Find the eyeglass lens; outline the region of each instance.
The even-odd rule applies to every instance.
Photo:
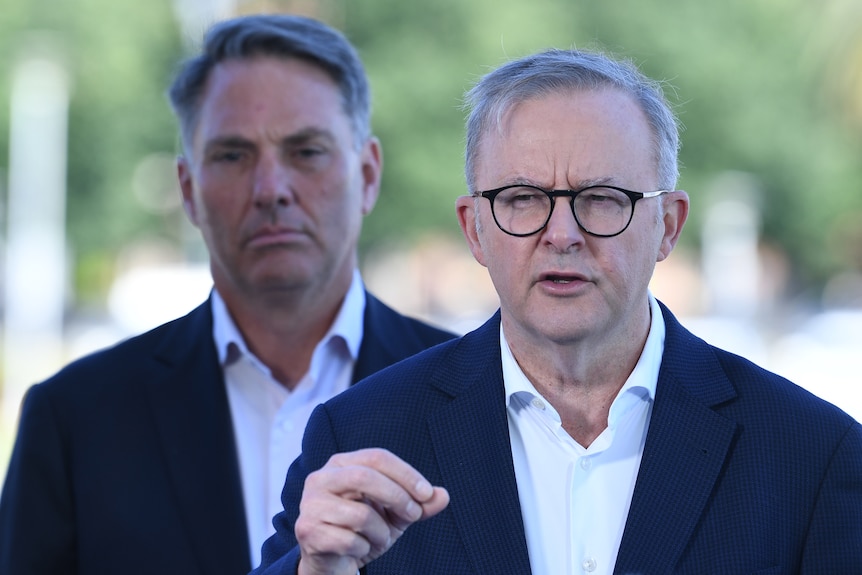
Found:
[[[554,205],[554,199],[541,189],[528,186],[518,186],[505,189],[497,194],[492,204],[496,223],[506,232],[517,235],[528,235],[538,232],[549,222]],[[611,188],[601,187],[592,187],[580,191],[570,203],[573,208],[576,220],[587,232],[598,235],[614,235],[622,231],[627,225],[631,217],[633,206],[632,201],[625,193]]]

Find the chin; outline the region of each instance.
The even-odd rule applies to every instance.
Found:
[[[584,325],[583,316],[578,317],[570,313],[551,313],[549,314],[533,314],[527,325],[527,330],[542,340],[547,340],[557,344],[565,344],[575,342],[583,338],[585,334],[590,330]]]
[[[254,291],[260,293],[273,292],[271,293],[283,292],[287,293],[308,288],[310,282],[308,278],[295,274],[281,274],[277,275],[269,274],[265,274],[254,278],[250,283]]]

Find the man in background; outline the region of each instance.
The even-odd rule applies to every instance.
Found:
[[[214,286],[209,300],[186,316],[75,362],[28,392],[23,404],[19,430],[0,504],[0,573],[6,575],[76,573],[89,575],[115,573],[239,575],[258,563],[262,541],[272,532],[271,517],[281,508],[279,497],[288,465],[299,454],[302,431],[313,407],[381,368],[449,338],[453,335],[398,314],[366,291],[358,271],[357,245],[362,221],[377,201],[382,168],[381,147],[370,128],[370,95],[363,67],[354,49],[341,34],[320,22],[300,17],[269,15],[244,17],[216,24],[207,34],[202,53],[184,63],[168,93],[182,131],[183,153],[177,165],[184,209],[207,243]]]
[[[690,197],[677,186],[678,128],[662,90],[633,66],[594,52],[551,50],[509,62],[483,78],[468,95],[466,178],[470,194],[456,200],[457,219],[475,259],[487,268],[500,299],[501,309],[483,327],[377,374],[318,408],[309,420],[301,454],[289,471],[275,535],[264,544],[261,574],[372,575],[603,574],[780,574],[862,573],[862,426],[848,415],[784,379],[694,337],[648,290],[655,265],[670,255],[687,220]]]

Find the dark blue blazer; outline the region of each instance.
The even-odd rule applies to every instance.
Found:
[[[23,403],[18,434],[0,501],[0,575],[66,574],[176,574],[235,575],[247,573],[251,567],[239,472],[226,392],[213,341],[211,307],[208,301],[186,316],[73,363],[48,380],[30,389]],[[400,315],[367,293],[363,339],[354,375],[354,381],[454,335]]]
[[[862,427],[845,413],[776,375],[763,370],[744,359],[711,346],[691,334],[662,306],[667,328],[664,354],[645,448],[616,565],[616,574],[862,574]],[[306,430],[302,455],[290,469],[283,496],[286,511],[276,516],[277,533],[263,545],[263,567],[254,573],[294,574],[299,555],[292,532],[305,476],[323,465],[333,453],[374,446],[387,448],[413,465],[434,484],[448,488],[451,504],[439,515],[411,526],[389,551],[363,569],[368,575],[387,574],[459,575],[526,574],[530,569],[509,441],[499,345],[499,313],[484,326],[462,338],[427,351],[375,375],[316,409]]]

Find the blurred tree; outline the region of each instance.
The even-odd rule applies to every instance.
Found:
[[[0,93],[3,97],[0,127],[0,166],[5,166],[8,158],[8,80],[13,64],[31,44],[34,31],[42,37],[50,36],[61,48],[72,82],[69,124],[67,214],[69,243],[74,259],[74,284],[78,303],[102,301],[113,275],[118,248],[143,235],[162,236],[178,244],[179,214],[167,215],[137,201],[132,187],[137,166],[152,153],[172,154],[175,148],[175,129],[163,92],[180,51],[179,37],[169,1],[135,2],[128,0],[70,0],[65,2],[0,0]]]
[[[796,271],[791,293],[815,293],[831,275],[859,261],[835,250],[829,231],[840,215],[862,210],[862,131],[847,121],[850,110],[859,111],[858,74],[862,42],[858,2],[833,0],[826,11],[817,3],[732,0],[716,4],[621,0],[611,3],[562,0],[540,0],[529,3],[443,0],[416,4],[383,0],[373,3],[344,2],[344,28],[360,48],[372,76],[376,102],[375,125],[386,149],[383,200],[369,220],[365,236],[367,246],[383,240],[406,241],[432,227],[457,232],[451,203],[465,189],[462,173],[463,115],[459,108],[461,94],[478,76],[501,61],[547,47],[596,47],[634,60],[650,76],[668,81],[669,94],[684,125],[681,186],[689,191],[695,204],[690,227],[683,243],[696,244],[712,180],[726,170],[749,172],[760,185],[764,241],[785,251]],[[825,83],[846,103],[843,109],[821,95]]]
[[[765,0],[729,0],[719,3],[681,3],[670,0],[597,2],[585,0],[535,0],[531,2],[431,0],[427,2],[326,0],[252,0],[236,3],[239,11],[296,11],[319,17],[344,30],[366,62],[374,94],[374,126],[384,145],[384,177],[381,201],[366,223],[362,251],[393,242],[407,246],[432,230],[458,236],[453,202],[464,190],[462,93],[481,75],[504,60],[548,47],[598,47],[634,60],[649,76],[670,81],[670,95],[684,124],[681,186],[690,192],[693,202],[692,220],[682,242],[697,244],[699,223],[716,177],[727,170],[747,172],[760,184],[764,241],[787,252],[795,271],[794,291],[813,294],[837,271],[862,268],[862,249],[840,249],[853,235],[862,209],[862,128],[860,4],[854,0],[830,0],[824,3]],[[0,174],[8,157],[8,76],[24,30],[53,30],[65,47],[74,83],[70,122],[69,191],[69,236],[76,258],[78,301],[93,301],[104,295],[119,247],[139,237],[159,237],[179,246],[182,213],[165,199],[175,192],[166,173],[175,147],[175,129],[163,93],[182,48],[169,0],[136,3],[129,0],[0,0]]]

